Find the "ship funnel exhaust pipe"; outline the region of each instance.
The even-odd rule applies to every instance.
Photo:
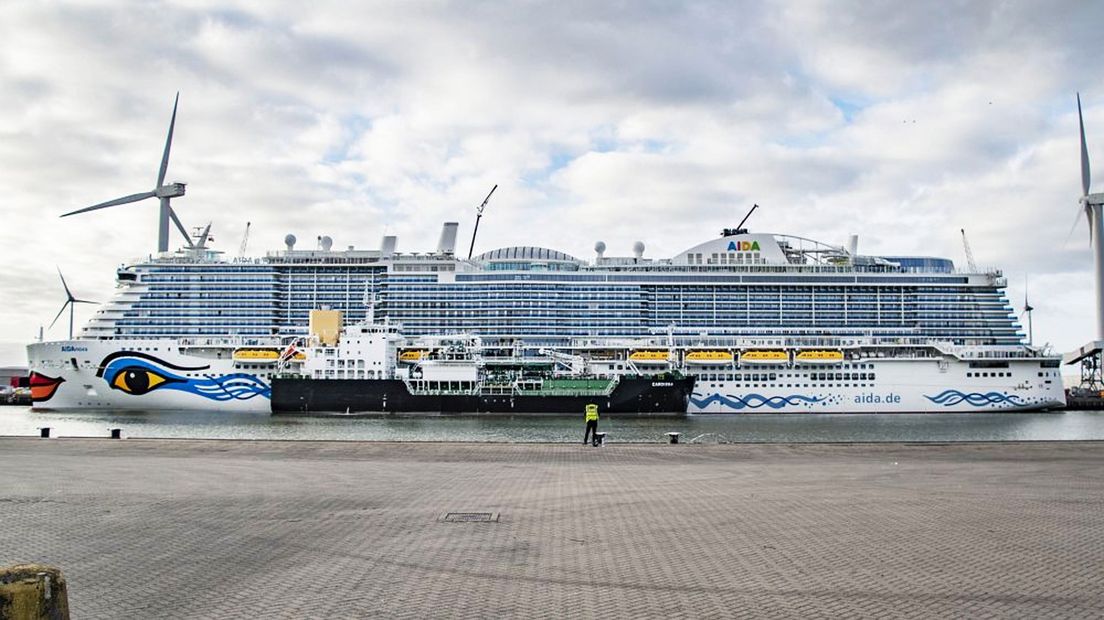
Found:
[[[437,254],[455,254],[455,245],[457,237],[458,227],[458,222],[446,222],[443,226],[437,250]]]
[[[395,254],[397,246],[397,236],[391,235],[387,235],[382,238],[381,247],[381,257],[389,257]]]

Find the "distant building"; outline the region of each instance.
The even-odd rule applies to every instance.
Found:
[[[0,367],[0,392],[6,392],[12,388],[20,386],[20,380],[25,380],[28,375],[28,369],[25,367]]]

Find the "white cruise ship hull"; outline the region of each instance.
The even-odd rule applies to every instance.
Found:
[[[237,363],[232,359],[235,346],[213,340],[205,343],[162,339],[136,340],[79,340],[35,343],[27,347],[31,374],[32,407],[37,410],[109,409],[118,410],[213,410],[270,413],[270,377],[274,369],[270,365]]]
[[[1065,405],[1064,389],[1057,368],[1043,368],[1038,359],[1011,360],[1003,367],[994,368],[973,366],[967,361],[934,358],[866,359],[845,367],[761,369],[744,367],[723,372],[700,371],[689,409],[695,413],[840,413],[1026,411],[1059,408]]]
[[[1044,368],[1038,359],[1012,359],[1000,367],[980,367],[967,361],[942,358],[876,358],[833,367],[764,367],[760,365],[733,366],[725,369],[712,367],[691,371],[697,378],[688,413],[847,413],[1028,411],[1062,407],[1066,403],[1058,368]],[[38,410],[108,409],[129,410],[211,410],[270,413],[272,365],[236,363],[232,358],[234,344],[157,340],[82,340],[36,343],[27,347],[32,379],[33,407]]]

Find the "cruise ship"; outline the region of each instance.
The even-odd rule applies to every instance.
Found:
[[[503,247],[465,259],[456,254],[458,223],[445,223],[435,250],[402,253],[394,236],[385,236],[378,249],[335,248],[330,237],[320,237],[305,250],[288,234],[285,248],[256,258],[229,258],[199,242],[131,262],[118,270],[116,292],[72,340],[32,343],[28,349],[35,409],[217,409],[269,412],[272,379],[294,345],[308,337],[308,314],[315,309],[339,310],[347,327],[370,320],[401,324],[407,337],[476,334],[487,346],[509,348],[522,356],[555,353],[585,356],[596,373],[648,374],[674,368],[697,377],[690,413],[954,412],[1040,410],[1065,404],[1057,357],[1028,345],[1005,293],[1006,281],[1000,271],[959,269],[947,258],[861,255],[856,237],[835,245],[802,237],[727,229],[671,257],[647,258],[643,242],[621,256],[607,255],[604,242],[586,260],[555,249],[529,246]],[[334,367],[333,378],[363,378],[364,369]]]

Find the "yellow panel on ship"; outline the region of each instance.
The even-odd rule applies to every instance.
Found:
[[[663,362],[668,361],[669,353],[667,350],[638,350],[631,353],[629,357],[630,361],[651,362]]]
[[[279,357],[279,352],[273,349],[247,349],[238,349],[233,352],[232,357],[234,361],[263,362],[275,362]]]
[[[338,310],[320,309],[322,310],[310,310],[308,319],[310,336],[316,339],[324,346],[336,346],[339,339],[342,323],[342,313]]]
[[[759,363],[783,363],[788,362],[789,356],[787,352],[775,350],[750,350],[741,353],[740,359],[744,362]]]
[[[686,354],[685,358],[686,362],[696,364],[724,364],[731,363],[734,358],[734,354],[728,351],[708,350],[701,350],[697,351],[691,351]]]
[[[841,351],[831,350],[807,350],[799,352],[796,356],[795,361],[806,363],[837,363],[844,361],[844,355]]]

